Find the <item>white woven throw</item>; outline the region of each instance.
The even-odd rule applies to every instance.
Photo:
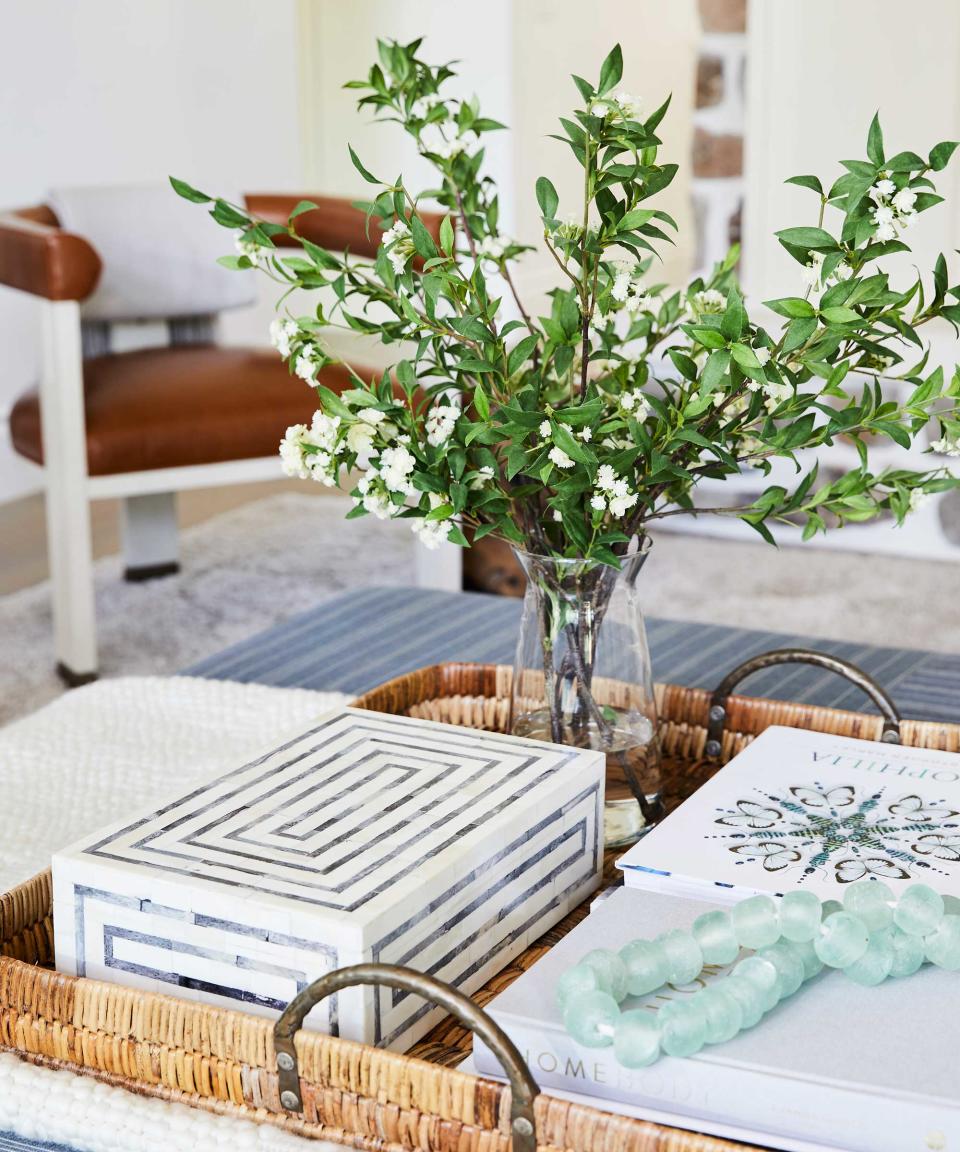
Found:
[[[262,751],[274,741],[347,700],[343,695],[182,677],[109,679],[71,692],[31,716],[0,730],[0,787],[11,808],[0,846],[0,890],[6,890],[49,866],[52,852],[129,811],[133,812]],[[211,1147],[270,1152],[309,1147],[321,1152],[325,1145],[243,1121],[216,1117],[174,1104],[142,1098],[70,1073],[33,1067],[0,1053],[0,1130],[39,1140],[64,1143],[80,1152],[178,1152]]]

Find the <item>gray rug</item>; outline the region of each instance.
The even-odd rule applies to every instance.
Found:
[[[406,525],[365,519],[343,523],[348,501],[290,493],[273,497],[212,519],[183,534],[181,575],[141,586],[123,583],[117,557],[98,562],[96,575],[102,675],[170,674],[341,591],[362,586],[412,584],[414,576],[414,539]],[[878,644],[956,651],[960,648],[960,602],[954,594],[956,574],[950,563],[899,559],[806,548],[787,549],[662,533],[642,574],[648,615],[797,632]],[[63,691],[53,671],[49,587],[44,584],[0,598],[0,724],[34,710]]]

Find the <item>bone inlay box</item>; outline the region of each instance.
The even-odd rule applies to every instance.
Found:
[[[55,944],[58,970],[274,1017],[298,991],[331,969],[366,961],[406,965],[473,992],[598,886],[602,864],[604,758],[601,753],[349,708],[331,713],[256,759],[200,786],[172,791],[169,802],[84,838],[53,859]],[[345,990],[314,1008],[307,1027],[402,1050],[428,1031],[441,1014],[411,995],[383,987]]]

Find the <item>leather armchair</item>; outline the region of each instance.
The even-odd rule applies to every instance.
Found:
[[[39,387],[25,392],[14,405],[9,422],[13,446],[20,455],[44,467],[57,667],[70,684],[93,679],[97,669],[88,501],[120,496],[127,575],[132,579],[165,575],[178,570],[174,493],[183,489],[277,477],[276,447],[287,425],[309,421],[316,407],[316,395],[295,378],[272,349],[221,347],[211,343],[126,352],[81,360],[79,303],[94,291],[101,271],[100,256],[84,238],[61,229],[50,208],[39,206],[0,214],[0,284],[39,298],[43,308],[43,365]],[[343,198],[257,193],[245,197],[251,214],[283,224],[299,200],[311,198],[319,207],[296,218],[300,235],[330,250],[374,256],[380,240],[375,221],[367,232],[365,214]],[[347,372],[333,365],[322,371],[320,380],[336,392],[347,386]],[[436,237],[442,217],[433,214],[424,220]],[[297,246],[294,238],[283,237],[284,246]]]

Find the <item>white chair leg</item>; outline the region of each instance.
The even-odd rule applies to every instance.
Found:
[[[121,514],[121,529],[126,581],[143,581],[173,574],[179,571],[178,531],[175,493],[155,493],[127,497],[123,500]]]
[[[416,550],[416,577],[418,587],[430,588],[458,592],[462,590],[462,550],[459,546],[449,543],[443,543],[436,549],[431,550],[418,543]]]
[[[94,679],[97,674],[96,631],[89,507],[86,490],[87,468],[79,309],[74,301],[45,302],[43,310],[43,357],[41,379],[41,417],[46,486],[46,519],[53,606],[54,642],[58,672],[68,684],[75,685]]]

